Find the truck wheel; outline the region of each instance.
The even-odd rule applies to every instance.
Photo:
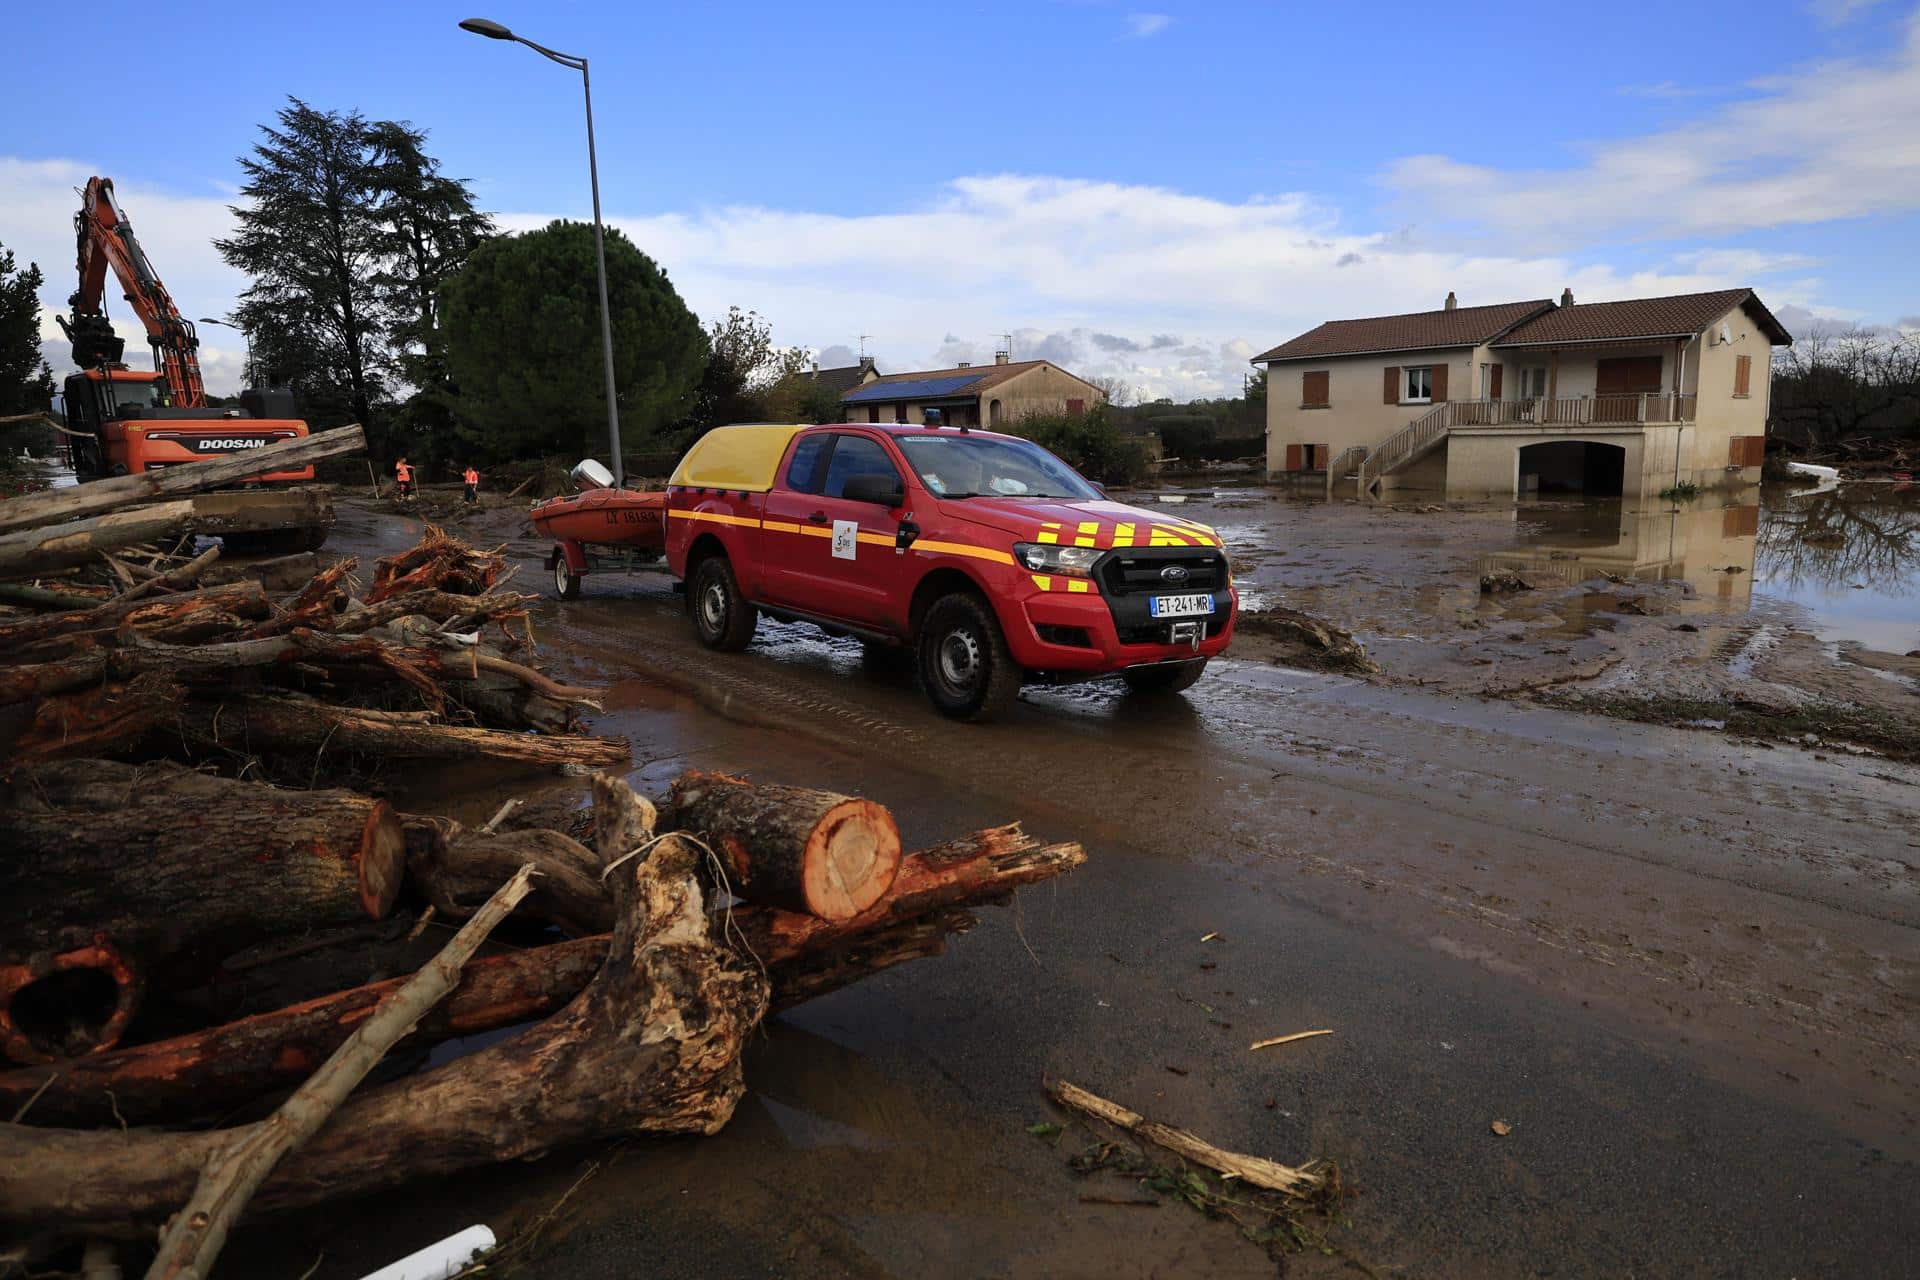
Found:
[[[964,720],[984,720],[1004,712],[1017,698],[1023,674],[1014,662],[992,609],[975,594],[957,593],[938,599],[927,611],[916,642],[917,662],[921,682],[934,706],[945,715]]]
[[[553,577],[556,598],[567,601],[578,599],[581,592],[582,577],[571,572],[567,565],[564,553],[557,550],[554,554]]]
[[[704,558],[695,569],[688,589],[688,602],[700,641],[709,648],[724,652],[735,652],[745,649],[754,635],[758,619],[758,610],[743,597],[727,557],[722,553]]]
[[[1202,675],[1207,665],[1207,658],[1181,663],[1131,669],[1123,672],[1123,678],[1131,690],[1138,693],[1176,693],[1190,688]]]

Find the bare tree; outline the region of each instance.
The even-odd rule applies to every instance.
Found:
[[[1816,327],[1774,357],[1772,429],[1775,434],[1817,448],[1829,448],[1853,436],[1897,437],[1920,436],[1920,332],[1855,327],[1834,329]]]

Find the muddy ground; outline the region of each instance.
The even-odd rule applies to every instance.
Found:
[[[648,788],[693,764],[866,794],[894,806],[913,844],[1015,817],[1043,836],[1084,840],[1090,864],[987,918],[950,951],[771,1019],[746,1064],[750,1095],[719,1137],[567,1152],[248,1232],[233,1255],[238,1274],[355,1275],[474,1220],[539,1240],[521,1274],[546,1276],[1273,1275],[1282,1267],[1234,1229],[1169,1200],[1156,1208],[1083,1202],[1135,1192],[1110,1174],[1083,1181],[1067,1164],[1094,1136],[1077,1124],[1046,1138],[1042,1078],[1058,1074],[1229,1147],[1290,1161],[1335,1158],[1357,1193],[1286,1275],[1898,1275],[1920,1271],[1920,1125],[1919,768],[1899,761],[1609,718],[1478,693],[1559,687],[1566,671],[1667,680],[1675,651],[1741,673],[1776,671],[1752,637],[1807,635],[1845,671],[1841,632],[1894,653],[1871,620],[1837,621],[1749,586],[1760,573],[1725,574],[1749,516],[1713,514],[1685,572],[1631,587],[1647,614],[1590,609],[1585,566],[1511,597],[1481,597],[1482,558],[1523,553],[1521,572],[1550,577],[1557,546],[1526,542],[1534,517],[1503,511],[1390,511],[1287,501],[1255,489],[1182,511],[1223,527],[1249,595],[1318,611],[1357,632],[1387,670],[1367,679],[1296,670],[1249,643],[1182,698],[1143,701],[1108,683],[1029,691],[1005,724],[961,727],[934,717],[905,674],[865,665],[858,645],[767,622],[748,653],[722,657],[700,650],[663,578],[591,578],[580,602],[540,604],[535,626],[563,674],[610,687],[602,731],[630,734]],[[479,813],[513,780],[411,775],[383,780],[407,805]],[[366,553],[410,543],[412,520],[347,500],[334,546]],[[1582,557],[1605,539],[1607,516],[1582,507],[1559,536]],[[469,536],[514,537],[517,516],[501,508],[470,517]],[[1251,1041],[1311,1027],[1336,1034],[1255,1053]],[[526,588],[540,589],[536,543],[518,540]],[[1628,641],[1641,628],[1677,649]]]

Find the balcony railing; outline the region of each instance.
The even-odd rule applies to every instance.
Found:
[[[1661,392],[1599,395],[1590,397],[1452,401],[1449,405],[1448,423],[1449,427],[1512,427],[1690,423],[1695,417],[1696,395]]]

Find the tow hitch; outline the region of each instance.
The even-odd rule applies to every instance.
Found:
[[[1197,651],[1202,641],[1204,633],[1203,624],[1197,620],[1174,622],[1171,626],[1169,643],[1175,645],[1186,644],[1191,651]]]

